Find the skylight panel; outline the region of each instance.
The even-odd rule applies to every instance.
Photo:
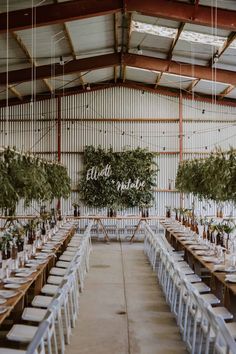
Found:
[[[209,34],[204,34],[196,32],[188,31],[182,31],[181,36],[180,34],[180,39],[183,40],[197,43],[206,44],[213,46],[219,47],[223,46],[224,43],[227,38],[226,37],[222,37]]]
[[[197,32],[191,31],[187,31],[183,30],[180,36],[180,40],[186,41],[188,42],[205,44],[216,47],[221,47],[224,43],[227,38],[226,37],[218,36],[211,34],[205,34]],[[178,30],[173,28],[163,26],[155,25],[144,23],[137,21],[132,21],[132,25],[131,30],[137,32],[170,38],[174,39],[176,35]]]
[[[132,21],[131,31],[139,32],[142,33],[155,35],[164,37],[173,38],[174,38],[177,32],[177,29],[155,25],[144,23],[137,21]]]

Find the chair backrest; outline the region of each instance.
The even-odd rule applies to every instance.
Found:
[[[211,322],[213,331],[214,331],[216,337],[215,344],[215,348],[214,348],[216,352],[222,352],[222,348],[224,348],[224,353],[228,353],[235,354],[236,352],[236,344],[234,339],[229,331],[223,318],[214,314],[210,305],[206,306],[206,311]]]
[[[45,335],[47,332],[51,323],[46,320],[44,320],[39,326],[31,342],[28,346],[27,351],[26,349],[26,354],[46,354],[45,341],[44,342]]]

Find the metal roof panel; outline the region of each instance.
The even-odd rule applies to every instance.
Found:
[[[155,84],[158,73],[159,72],[148,71],[150,70],[139,69],[131,67],[126,67],[126,76],[127,80],[137,81],[138,82],[143,82],[149,84]]]

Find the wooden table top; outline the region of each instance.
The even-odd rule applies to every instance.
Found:
[[[111,217],[109,217],[105,215],[83,215],[75,217],[73,216],[67,216],[67,218],[78,219],[85,219],[104,220],[110,220],[108,219],[117,220],[134,220],[132,219],[141,220],[162,220],[165,218],[162,216],[152,216],[144,217],[137,215],[126,215],[128,216],[119,215]]]
[[[7,311],[2,314],[0,314],[0,324],[9,316],[12,311],[20,301],[25,295],[29,289],[32,284],[36,281],[46,268],[48,265],[50,261],[54,256],[60,249],[67,239],[72,235],[76,228],[72,227],[71,228],[71,229],[66,232],[65,231],[65,235],[61,241],[57,244],[55,244],[55,248],[52,250],[53,254],[48,257],[47,258],[47,262],[46,262],[42,264],[38,265],[36,272],[32,273],[29,277],[31,280],[26,283],[21,285],[19,288],[15,289],[8,289],[4,288],[4,284],[2,282],[0,285],[0,290],[9,290],[16,291],[17,295],[11,298],[5,300],[8,300],[1,306],[5,306],[9,307]],[[12,273],[11,276],[15,276]]]
[[[232,295],[236,295],[236,283],[231,283],[225,280],[226,276],[226,275],[231,274],[231,273],[219,271],[215,271],[215,264],[210,262],[206,262],[203,258],[205,256],[203,256],[196,254],[195,250],[190,247],[192,245],[186,245],[184,241],[180,238],[184,236],[188,237],[187,235],[183,235],[183,233],[179,233],[179,232],[172,229],[171,226],[168,226],[162,223],[161,223],[164,228],[171,233],[171,235],[175,237],[175,238],[188,252],[192,254],[195,259],[202,264],[204,268],[208,269],[210,273],[214,274],[215,277],[227,288],[234,294]],[[232,274],[236,274],[236,273],[232,273]]]

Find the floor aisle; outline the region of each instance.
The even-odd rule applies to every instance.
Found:
[[[160,288],[143,252],[143,243],[137,243],[131,244],[127,243],[112,242],[108,245],[103,243],[94,243],[90,261],[91,268],[86,278],[84,291],[80,298],[80,313],[77,325],[73,332],[71,343],[66,349],[66,354],[176,354],[185,354],[186,352],[174,319],[166,304]]]

